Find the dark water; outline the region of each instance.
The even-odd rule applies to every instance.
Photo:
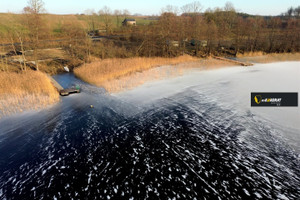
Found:
[[[0,121],[0,199],[300,199],[300,163],[298,154],[284,142],[273,134],[274,128],[272,124],[259,118],[249,111],[244,115],[220,107],[205,96],[188,89],[171,97],[158,100],[144,108],[124,102],[108,95],[102,90],[80,82],[71,75],[55,77],[65,86],[80,84],[84,93],[63,98],[60,104],[39,113],[30,113]]]

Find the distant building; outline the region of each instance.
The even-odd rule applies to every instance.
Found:
[[[136,20],[134,19],[124,19],[124,21],[122,23],[123,26],[128,26],[132,25],[135,26],[136,24]]]

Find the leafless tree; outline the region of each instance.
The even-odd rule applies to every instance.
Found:
[[[39,70],[39,66],[38,62],[37,53],[38,48],[41,34],[42,34],[42,28],[44,24],[42,18],[41,13],[45,12],[44,3],[42,0],[29,0],[28,2],[28,6],[23,9],[30,35],[31,42],[34,53],[35,62],[36,66],[36,69]]]
[[[194,1],[194,2],[187,4],[181,7],[182,12],[185,13],[193,14],[200,13],[202,11],[203,7],[199,1]]]
[[[205,30],[206,32],[205,36],[207,41],[207,55],[209,55],[213,52],[215,47],[214,42],[216,40],[217,34],[217,27],[214,21],[212,19],[210,22],[209,20],[206,24]]]
[[[294,12],[293,7],[290,7],[287,11],[287,15],[288,17],[292,17],[293,12],[293,10]]]
[[[120,21],[121,11],[116,9],[114,12],[114,14],[117,20],[116,21],[116,26],[119,27],[120,25]]]
[[[23,60],[19,59],[19,61],[20,67],[22,71],[26,71],[26,60],[25,56],[24,41],[24,33],[22,29],[20,27],[16,26],[16,27],[9,28],[7,31],[10,39],[11,46],[16,56],[17,54],[18,56],[16,45],[14,45],[18,42],[20,44],[22,59]]]
[[[277,18],[273,18],[270,20],[268,25],[269,27],[268,41],[269,43],[267,51],[269,52],[273,52],[273,51],[277,44],[276,41],[276,37],[278,37],[279,28],[280,28],[281,21],[280,19],[276,17]]]
[[[112,17],[111,19],[112,12],[110,8],[106,6],[104,6],[99,12],[100,17],[103,19],[104,24],[106,32],[109,35],[111,33],[112,29]]]
[[[86,14],[88,18],[89,30],[93,32],[94,35],[96,31],[96,14],[94,9],[89,9],[85,11],[85,15]]]
[[[4,70],[5,72],[5,63],[4,58],[5,56],[4,55],[0,55],[1,65],[0,63],[3,72]],[[3,43],[5,42],[5,36],[3,32],[0,32],[0,42]],[[1,49],[3,53],[4,51],[4,46],[1,46]]]
[[[178,15],[179,14],[179,10],[177,6],[169,5],[167,5],[164,9],[163,7],[161,11],[162,15],[164,13],[172,13],[176,15]]]
[[[130,12],[126,9],[124,9],[122,13],[123,13],[123,18],[127,18],[130,14]]]
[[[232,11],[235,12],[235,10],[234,5],[230,2],[226,2],[224,7],[224,11],[228,12]]]
[[[295,8],[294,9],[294,15],[297,19],[298,18],[300,17],[300,6],[299,6]]]

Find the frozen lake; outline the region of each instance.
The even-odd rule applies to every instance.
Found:
[[[250,107],[250,92],[300,92],[300,62],[285,62],[259,65],[251,67],[234,67],[208,71],[191,69],[182,76],[148,83],[132,90],[112,95],[106,94],[103,89],[88,85],[75,78],[72,74],[59,75],[54,78],[65,87],[77,84],[81,85],[82,93],[64,98],[57,106],[38,112],[30,112],[0,120],[0,199],[169,199],[297,199],[300,195],[300,107],[265,107]]]
[[[269,122],[283,130],[277,133],[282,136],[300,153],[300,107],[251,107],[250,98],[251,92],[300,92],[300,62],[279,62],[281,63],[260,64],[250,67],[236,67],[207,71],[201,71],[197,69],[191,70],[185,73],[185,75],[175,78],[148,83],[133,90],[117,94],[116,96],[125,101],[140,106],[145,106],[150,105],[158,99],[167,98],[180,93],[188,91],[194,95],[200,95],[205,96],[207,101],[214,103],[221,107],[232,111],[244,116],[250,113],[254,116]],[[201,98],[199,101],[203,101]],[[299,97],[298,104],[299,106]]]

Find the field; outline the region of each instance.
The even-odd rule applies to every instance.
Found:
[[[45,23],[46,27],[50,32],[50,37],[55,38],[64,36],[62,34],[64,27],[69,26],[75,25],[82,28],[86,31],[92,30],[92,23],[95,29],[105,29],[105,24],[103,16],[79,15],[80,14],[74,15],[64,15],[46,14],[42,14],[42,18]],[[8,30],[13,29],[19,29],[27,31],[24,25],[26,21],[25,20],[23,15],[19,14],[4,13],[0,13],[0,34],[6,34]],[[121,16],[117,17],[113,15],[108,16],[109,23],[113,30],[119,28],[123,24],[121,24],[125,17]],[[136,17],[130,16],[130,18],[136,19],[137,25],[147,25],[154,20],[152,20],[145,17],[140,16]],[[6,42],[10,42],[9,38],[5,39],[8,41],[1,41],[0,37],[0,43]]]
[[[6,72],[0,72],[0,80],[1,84],[0,91],[0,118],[4,116],[30,109],[40,109],[59,101],[59,94],[53,86],[50,81],[44,73],[28,70],[22,73]]]

